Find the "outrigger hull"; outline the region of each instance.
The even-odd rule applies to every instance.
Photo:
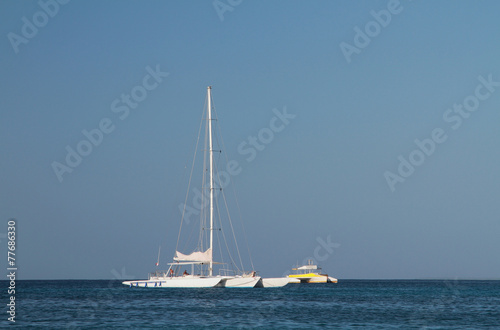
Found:
[[[234,278],[229,278],[223,283],[223,287],[230,288],[254,288],[261,279],[261,277],[232,277]]]
[[[275,288],[282,287],[288,284],[289,282],[289,278],[262,278],[256,286],[256,287],[267,288]]]

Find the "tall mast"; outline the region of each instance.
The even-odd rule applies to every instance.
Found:
[[[210,257],[209,276],[213,276],[213,214],[214,209],[213,206],[214,191],[213,170],[213,154],[212,131],[212,124],[211,101],[211,86],[208,86],[207,89],[208,107],[207,111],[208,111],[209,145],[209,153],[210,173],[209,177],[210,183],[210,229],[209,227],[210,233]]]

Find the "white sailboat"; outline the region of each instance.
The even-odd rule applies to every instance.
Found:
[[[288,284],[289,278],[280,278],[264,279],[256,275],[255,271],[237,274],[214,274],[214,265],[223,264],[214,261],[214,231],[218,229],[214,227],[214,210],[215,190],[222,188],[215,186],[215,175],[214,154],[212,124],[214,120],[212,113],[211,86],[207,87],[207,125],[206,140],[208,154],[209,196],[209,219],[208,228],[201,228],[201,230],[208,230],[209,234],[208,244],[208,248],[204,249],[201,243],[199,249],[189,254],[184,254],[176,250],[173,262],[169,263],[169,268],[165,271],[157,271],[150,274],[147,280],[134,280],[121,282],[125,285],[132,287],[165,288],[197,288],[220,287],[246,288],[261,287],[281,287]],[[185,270],[181,274],[181,268],[191,266],[191,274]]]

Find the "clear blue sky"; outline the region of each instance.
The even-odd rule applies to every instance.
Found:
[[[279,276],[308,257],[314,257],[331,276],[347,278],[499,278],[500,224],[500,86],[499,1],[378,1],[233,1],[221,0],[228,10],[218,13],[211,1],[72,1],[54,6],[52,1],[44,0],[50,15],[35,1],[0,1],[0,91],[0,220],[1,251],[5,251],[8,218],[17,218],[19,277],[24,279],[113,278],[118,273],[140,278],[154,268],[160,242],[165,263],[173,256],[180,218],[177,205],[183,201],[182,175],[192,153],[208,84],[213,86],[213,95],[229,157],[241,164],[242,172],[234,178],[247,236],[256,269],[264,276]],[[237,146],[269,126],[271,119],[284,109],[295,116],[250,163]],[[86,138],[82,131],[95,129],[104,124],[103,140],[59,181],[51,164],[66,164],[67,146],[74,149]],[[134,90],[141,101],[128,108],[120,97]],[[426,143],[426,155],[414,141],[429,141],[436,129],[439,142]],[[148,68],[169,74],[147,78]],[[413,172],[403,165],[412,155],[415,164]],[[389,184],[386,178],[388,171],[400,179]],[[345,47],[357,47],[355,52],[345,55]],[[0,258],[0,267],[6,268],[6,258]],[[372,36],[360,36],[356,27]],[[479,76],[494,82],[481,84]],[[379,24],[371,11],[379,14]]]

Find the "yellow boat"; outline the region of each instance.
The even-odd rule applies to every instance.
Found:
[[[336,283],[339,281],[335,278],[331,277],[326,274],[321,274],[320,269],[317,265],[313,264],[313,260],[308,260],[308,264],[297,268],[293,268],[291,269],[297,273],[288,275],[289,283]]]

